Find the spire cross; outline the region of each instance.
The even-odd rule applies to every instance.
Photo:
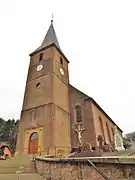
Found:
[[[52,16],[51,23],[53,23],[53,20],[54,16],[52,12]]]

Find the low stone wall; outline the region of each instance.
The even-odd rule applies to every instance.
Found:
[[[75,158],[65,159],[45,158],[37,157],[36,160],[36,164],[37,172],[41,175],[44,180],[54,180],[58,179],[65,180],[104,180],[104,178],[93,168],[91,164],[88,163],[88,158]],[[117,179],[122,180],[133,179],[135,180],[135,159],[127,158],[90,158],[91,161],[95,164],[97,168],[105,174],[110,180],[115,180]]]

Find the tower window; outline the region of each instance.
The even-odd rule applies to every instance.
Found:
[[[43,60],[43,53],[40,53],[39,57],[39,61]]]
[[[37,83],[36,86],[38,89],[40,87],[41,83]]]
[[[60,57],[60,61],[61,65],[63,65],[63,61],[62,57]]]
[[[31,116],[33,116],[31,118],[32,122],[35,120],[36,116],[36,109],[33,109],[32,112]]]
[[[75,108],[76,112],[76,119],[77,123],[82,122],[82,111],[81,106],[77,105]]]

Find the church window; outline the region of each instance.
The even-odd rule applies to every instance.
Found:
[[[61,65],[63,65],[63,61],[62,57],[60,57],[60,61]]]
[[[103,123],[101,117],[99,117],[99,122],[101,133],[105,140],[104,130]]]
[[[36,86],[38,89],[40,87],[41,83],[37,83]]]
[[[82,122],[82,111],[81,106],[78,105],[75,107],[76,111],[76,119],[77,123]]]
[[[111,128],[112,132],[113,137],[114,135],[114,130],[115,129]]]
[[[110,143],[111,141],[111,139],[109,127],[107,123],[106,124],[107,132]]]
[[[40,53],[39,57],[39,61],[43,60],[43,53]]]

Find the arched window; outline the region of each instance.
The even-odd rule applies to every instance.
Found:
[[[35,132],[31,134],[30,139],[31,140],[37,140],[38,139],[38,135],[37,132]]]
[[[63,61],[62,57],[60,57],[60,61],[61,65],[63,65]]]
[[[81,106],[77,105],[75,108],[76,112],[76,119],[77,123],[82,122],[82,111]]]
[[[104,129],[103,124],[101,117],[99,117],[99,121],[101,133],[104,138],[105,141]]]
[[[114,136],[114,131],[113,127],[111,128],[112,132],[112,136]]]
[[[40,53],[39,56],[39,61],[43,60],[43,53]]]
[[[110,143],[111,141],[111,139],[109,127],[107,123],[106,124],[107,132],[109,140]]]

